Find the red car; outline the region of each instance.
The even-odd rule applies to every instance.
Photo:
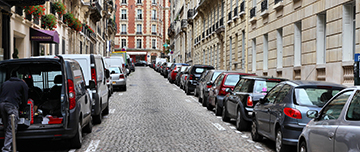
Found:
[[[228,71],[226,72],[222,72],[212,84],[212,82],[208,82],[211,86],[209,90],[209,94],[208,98],[207,107],[208,110],[212,110],[215,106],[215,114],[219,117],[222,113],[223,101],[227,93],[225,89],[230,88],[232,91],[239,80],[240,80],[242,76],[256,76],[253,74],[236,72],[232,72]]]

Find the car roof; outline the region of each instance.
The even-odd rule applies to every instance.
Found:
[[[195,68],[196,67],[212,67],[213,69],[213,66],[209,65],[205,65],[197,64],[192,66]]]
[[[261,80],[276,79],[278,79],[282,81],[286,81],[289,79],[283,78],[274,77],[264,76],[245,76],[241,78],[244,79],[248,79]]]
[[[317,81],[301,80],[291,80],[287,81],[281,82],[284,83],[290,84],[296,87],[300,87],[313,86],[329,86],[334,87],[345,88],[348,86],[343,85],[330,82],[321,81]]]
[[[243,75],[256,76],[255,74],[248,73],[244,73],[237,71],[225,71],[220,74],[238,74]]]

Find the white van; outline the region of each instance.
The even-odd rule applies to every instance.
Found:
[[[125,62],[124,58],[121,56],[112,56],[110,57],[104,57],[105,62],[106,62],[109,67],[121,67],[122,69],[120,70],[125,71],[126,71]]]
[[[64,54],[62,57],[76,60],[80,65],[83,71],[84,77],[86,84],[87,88],[89,88],[92,93],[92,99],[93,103],[92,110],[93,122],[97,124],[100,124],[102,120],[102,116],[108,114],[109,112],[108,95],[108,90],[106,74],[107,73],[110,75],[108,70],[105,69],[105,64],[102,56],[100,55],[88,54]]]

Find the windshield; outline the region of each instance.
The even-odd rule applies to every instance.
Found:
[[[235,86],[236,84],[240,79],[240,75],[228,75],[226,78],[224,85],[231,86]]]
[[[325,88],[296,88],[295,91],[295,95],[297,104],[301,105],[310,106],[316,106],[321,107],[330,99],[337,93],[341,90],[334,90],[330,88],[329,89]]]
[[[223,72],[221,71],[217,72],[214,72],[214,73],[211,80],[214,80]]]
[[[181,72],[184,72],[186,70],[187,66],[182,66],[181,68]]]
[[[270,91],[274,86],[280,82],[281,81],[276,82],[261,80],[257,80],[259,81],[255,81],[254,89],[254,93],[267,93],[267,91]]]
[[[119,68],[117,67],[111,67],[109,68],[110,74],[120,74],[121,72]]]

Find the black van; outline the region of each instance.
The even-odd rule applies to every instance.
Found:
[[[20,120],[18,126],[17,139],[60,139],[69,141],[72,148],[80,148],[82,144],[82,131],[89,133],[92,131],[92,119],[91,115],[92,103],[86,87],[82,69],[77,61],[69,59],[64,59],[60,56],[50,58],[44,58],[46,57],[7,60],[0,62],[0,85],[9,79],[12,72],[16,71],[18,77],[24,80],[29,85],[29,97],[28,106],[20,105],[20,107],[26,107],[24,108],[19,108],[19,114]],[[4,128],[0,125],[0,139],[4,139]]]

